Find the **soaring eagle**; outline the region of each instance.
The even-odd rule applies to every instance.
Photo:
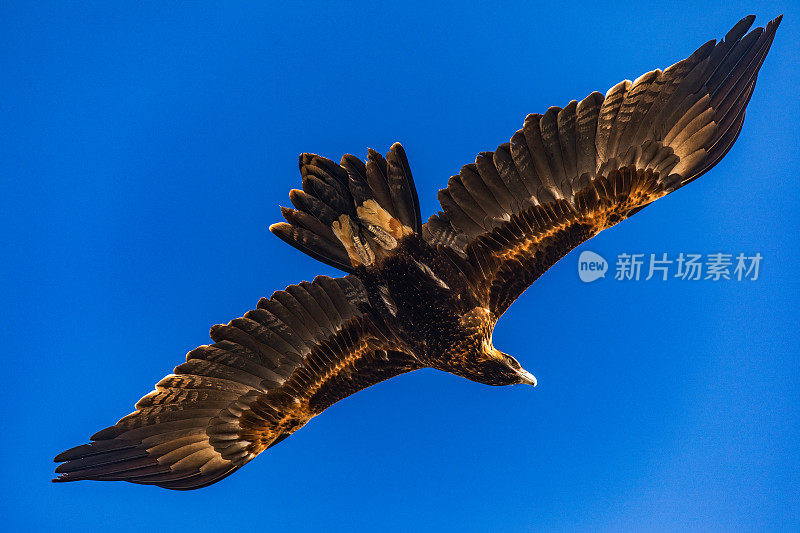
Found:
[[[521,129],[493,152],[482,152],[437,194],[443,210],[423,223],[409,164],[401,144],[394,144],[385,157],[370,149],[367,162],[346,154],[339,164],[315,154],[300,155],[302,189],[289,192],[294,209],[281,208],[286,221],[270,226],[273,233],[299,250],[348,274],[337,279],[321,276],[274,293],[242,317],[210,329],[213,344],[200,346],[135,405],[136,411],[90,437],[92,441],[57,455],[57,482],[84,480],[119,480],[183,490],[206,486],[222,479],[284,439],[339,400],[390,377],[430,366],[487,385],[536,384],[536,379],[513,358],[492,346],[492,330],[505,311],[537,278],[578,245],[701,176],[724,157],[741,131],[746,107],[781,18],[747,33],[755,18],[749,15],[736,24],[720,42],[708,41],[692,55],[666,69],[650,71],[634,81],[622,81],[603,95],[596,91],[582,100],[527,116]]]

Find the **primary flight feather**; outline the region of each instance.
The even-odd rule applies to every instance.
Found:
[[[91,437],[92,442],[58,454],[57,481],[121,480],[182,490],[200,488],[222,479],[285,438],[334,403],[373,384],[415,369],[431,367],[491,385],[536,384],[536,379],[513,358],[492,346],[492,331],[497,320],[526,288],[574,247],[704,174],[728,152],[741,130],[746,107],[781,18],[747,33],[755,17],[749,15],[734,26],[721,42],[709,41],[686,59],[662,71],[656,70],[564,106],[528,116],[511,140],[463,167],[437,195],[443,210],[423,224],[410,168],[402,146],[395,143],[385,157],[370,149],[366,163],[349,154],[338,164],[314,154],[301,155],[302,189],[289,192],[294,209],[281,208],[286,222],[271,226],[272,233],[312,257],[349,273],[338,279],[321,276],[277,292],[242,317],[211,329],[212,344],[198,347],[135,406],[136,411]]]

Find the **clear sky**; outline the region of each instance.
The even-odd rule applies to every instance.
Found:
[[[597,2],[451,4],[299,6],[289,3],[63,3],[3,2],[0,8],[0,122],[2,126],[0,192],[3,360],[0,516],[8,530],[151,531],[263,531],[786,530],[800,528],[800,397],[798,203],[800,116],[798,48],[800,13],[796,2],[722,2],[601,5]],[[727,157],[703,178],[577,249],[538,281],[509,311],[495,330],[495,346],[517,357],[539,380],[539,387],[488,388],[432,369],[401,376],[346,399],[231,477],[206,489],[184,493],[122,483],[51,484],[53,456],[120,418],[194,347],[208,342],[208,327],[240,316],[270,292],[333,270],[292,249],[266,231],[300,181],[296,156],[307,150],[333,158],[404,143],[418,188],[424,218],[437,211],[436,191],[477,153],[507,141],[526,116],[681,60],[708,39],[722,37],[735,22],[755,9],[759,26],[783,11],[786,15],[756,86],[740,139]],[[620,253],[761,253],[763,259],[757,281],[615,281],[611,275],[588,285],[578,278],[577,257],[588,249],[614,263]]]

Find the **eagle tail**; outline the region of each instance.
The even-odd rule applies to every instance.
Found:
[[[385,158],[370,148],[366,164],[353,155],[345,155],[339,164],[315,154],[301,154],[299,163],[302,179],[302,190],[291,190],[289,197],[295,209],[281,207],[286,222],[271,225],[270,231],[295,248],[325,263],[351,273],[359,266],[373,264],[376,260],[389,254],[403,237],[420,232],[422,227],[418,197],[405,153],[400,143],[394,143]]]

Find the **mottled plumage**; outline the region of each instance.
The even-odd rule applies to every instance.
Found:
[[[385,379],[428,366],[494,386],[537,382],[516,360],[492,347],[492,331],[497,320],[531,283],[575,247],[705,173],[729,151],[740,131],[759,71],[781,18],[746,34],[755,17],[745,17],[718,43],[711,41],[677,64],[616,85],[603,96],[600,92],[526,118],[522,128],[493,152],[484,152],[452,178],[438,196],[443,210],[423,224],[407,155],[398,143],[384,157],[370,149],[367,162],[346,154],[339,165],[318,155],[301,155],[302,189],[289,193],[294,209],[281,208],[286,222],[272,225],[271,232],[312,257],[348,272],[343,278],[320,277],[279,291],[240,318],[211,329],[212,344],[190,351],[186,360],[137,403],[135,412],[91,437],[92,442],[58,454],[57,481],[123,480],[175,489],[194,489],[216,482],[288,436],[337,401]]]

